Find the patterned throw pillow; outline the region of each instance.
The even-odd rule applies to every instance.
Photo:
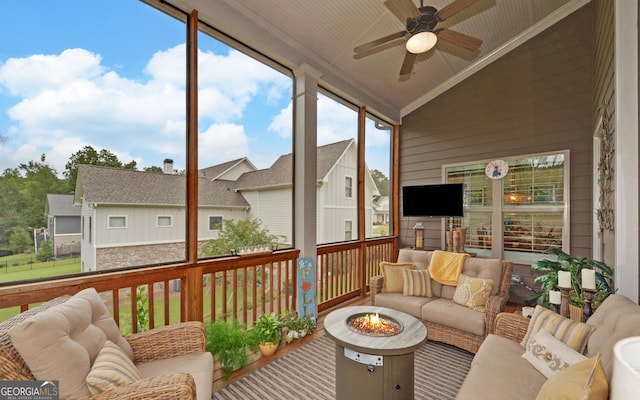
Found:
[[[475,278],[460,274],[459,281],[453,296],[453,301],[458,304],[462,305],[477,311],[484,312],[486,309],[486,303],[493,287],[493,280],[487,279]]]
[[[566,318],[553,311],[537,305],[529,323],[527,332],[520,344],[526,348],[529,342],[535,335],[538,331],[542,329],[546,330],[562,342],[578,352],[583,353],[590,335],[591,335],[595,328],[593,326]]]
[[[547,331],[542,329],[529,341],[522,357],[528,361],[539,371],[548,378],[576,363],[585,360],[586,357],[574,350],[557,339]]]
[[[382,261],[380,265],[383,278],[383,283],[382,292],[391,292],[402,293],[404,284],[402,269],[415,269],[415,265],[411,262],[401,263],[392,263]]]
[[[577,363],[560,372],[547,380],[538,393],[536,400],[578,399],[601,400],[605,400],[609,398],[609,391],[607,377],[601,362],[601,353],[598,353],[596,356]]]
[[[132,383],[143,378],[137,368],[133,363],[123,352],[119,347],[112,342],[107,340],[98,355],[86,379],[88,389],[93,394],[98,394],[116,387]]]
[[[412,270],[404,268],[402,271],[404,283],[403,290],[403,295],[407,296],[411,296],[432,297],[430,276],[428,270]]]

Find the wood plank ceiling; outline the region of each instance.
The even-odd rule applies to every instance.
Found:
[[[478,51],[470,52],[440,40],[434,49],[417,56],[413,70],[409,75],[400,76],[399,72],[405,55],[405,38],[400,38],[366,53],[366,57],[356,57],[353,50],[356,46],[405,29],[405,25],[384,3],[390,0],[165,0],[178,8],[188,12],[197,8],[201,20],[292,69],[305,64],[320,72],[322,84],[358,103],[363,103],[377,112],[399,122],[401,118],[504,54],[588,3],[590,0],[481,0],[470,7],[438,24],[438,28],[445,27],[481,39],[483,43]],[[424,0],[424,4],[440,9],[452,0]],[[421,5],[419,0],[412,0],[417,7]]]

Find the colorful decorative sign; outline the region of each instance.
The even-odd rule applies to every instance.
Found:
[[[316,274],[315,264],[312,258],[297,258],[297,310],[299,318],[303,318],[307,316],[311,316],[315,322],[317,319]]]

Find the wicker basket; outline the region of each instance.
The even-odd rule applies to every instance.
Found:
[[[583,322],[583,309],[579,307],[570,304],[569,307],[570,317],[571,319],[576,321]]]

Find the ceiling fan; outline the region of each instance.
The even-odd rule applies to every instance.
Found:
[[[417,55],[428,51],[436,45],[438,38],[442,40],[470,51],[479,50],[483,40],[445,28],[436,28],[437,24],[473,5],[481,0],[455,0],[439,10],[431,6],[424,6],[422,2],[419,8],[410,0],[388,0],[383,4],[398,17],[406,17],[406,29],[402,31],[389,35],[355,47],[353,52],[357,55],[363,53],[391,41],[409,36],[406,42],[406,53],[399,75],[407,75],[412,71]]]

